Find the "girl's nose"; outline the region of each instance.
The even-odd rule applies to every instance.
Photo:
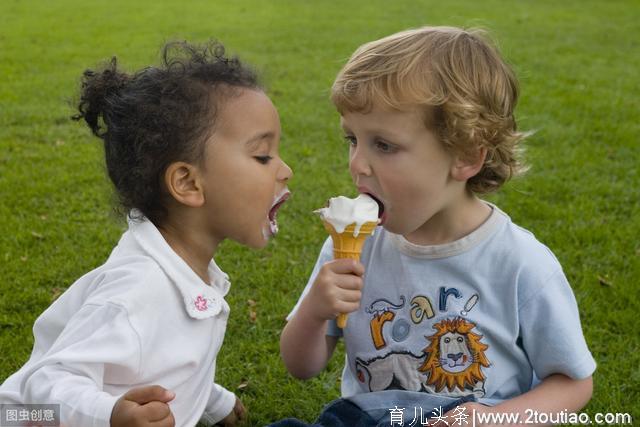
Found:
[[[349,167],[353,175],[358,175],[371,176],[371,167],[369,163],[363,150],[359,147],[351,147]]]
[[[286,181],[290,179],[293,175],[292,169],[283,161],[282,160],[282,165],[279,170],[278,175],[278,180],[282,181]]]

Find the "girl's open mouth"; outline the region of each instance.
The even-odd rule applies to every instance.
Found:
[[[367,192],[364,194],[366,194],[372,198],[378,205],[378,211],[379,225],[383,225],[386,220],[385,207],[383,202],[374,195],[371,193]]]
[[[290,196],[291,194],[286,188],[281,194],[274,199],[275,200],[268,214],[270,229],[271,234],[274,235],[278,233],[277,214],[279,209],[286,201]]]

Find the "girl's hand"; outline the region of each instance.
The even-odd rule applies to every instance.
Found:
[[[336,318],[338,314],[353,312],[359,308],[363,283],[364,266],[360,262],[350,259],[336,259],[323,265],[318,274],[307,298],[308,311],[312,317],[319,321],[324,321]]]
[[[233,410],[223,419],[217,424],[224,427],[233,427],[241,424],[245,421],[246,417],[246,409],[238,397],[236,397],[236,401]]]
[[[175,394],[158,385],[150,386],[131,389],[118,400],[114,406],[111,416],[110,423],[111,427],[140,427],[144,426],[175,427],[175,419],[169,407],[168,403],[175,398]]]

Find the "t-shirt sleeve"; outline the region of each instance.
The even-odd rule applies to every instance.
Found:
[[[519,312],[521,336],[524,348],[537,377],[541,379],[553,374],[563,374],[574,379],[583,379],[588,377],[594,372],[596,364],[588,348],[583,334],[576,300],[569,284],[561,268],[537,285],[539,289],[521,305]]]
[[[331,261],[333,258],[333,244],[331,239],[329,236],[324,243],[311,274],[305,287],[295,306],[288,315],[286,319],[290,320],[297,311],[302,301],[310,290],[320,270],[325,263]],[[337,326],[335,319],[328,322],[327,335],[334,336],[342,336],[342,331]]]

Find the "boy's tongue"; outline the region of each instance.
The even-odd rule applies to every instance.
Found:
[[[369,196],[365,194],[361,194],[353,200],[343,196],[331,198],[327,207],[316,210],[315,213],[319,214],[323,220],[329,222],[338,233],[342,233],[348,225],[356,223],[354,236],[357,236],[362,225],[368,222],[374,222],[378,223],[378,211],[379,207],[377,202]]]

